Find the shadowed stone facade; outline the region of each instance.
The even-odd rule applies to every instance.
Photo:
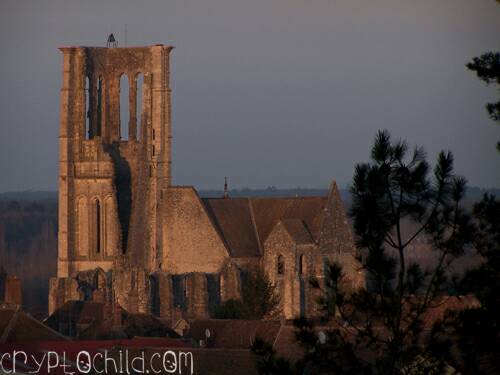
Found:
[[[245,274],[263,268],[280,291],[283,317],[315,314],[314,298],[307,281],[310,276],[323,277],[325,261],[340,260],[346,267],[346,286],[358,287],[364,286],[364,277],[355,258],[355,249],[346,215],[335,182],[327,197],[273,198],[201,198],[193,187],[171,185],[171,136],[169,70],[169,58],[172,47],[157,45],[148,47],[119,48],[67,47],[60,49],[63,55],[63,82],[61,93],[58,266],[57,277],[50,280],[49,314],[69,300],[86,300],[116,304],[133,313],[150,313],[174,322],[181,318],[207,318],[218,304],[232,298],[239,298]],[[119,116],[125,109],[120,107],[121,83],[128,79],[128,121]]]

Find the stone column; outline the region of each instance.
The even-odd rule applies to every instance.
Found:
[[[91,134],[90,139],[98,135],[98,123],[97,112],[98,94],[97,90],[98,86],[98,79],[94,75],[90,75],[89,80],[89,100],[90,118],[90,126]]]
[[[106,129],[109,136],[111,142],[120,141],[120,77],[115,76],[111,73],[106,76],[106,93],[105,97],[106,107]]]
[[[137,80],[136,82],[137,77],[135,76],[129,76],[129,140],[134,141],[140,137],[137,135]]]
[[[70,272],[70,260],[74,254],[75,234],[74,226],[76,222],[73,194],[74,163],[75,159],[80,157],[81,140],[84,135],[85,127],[85,53],[83,48],[70,48],[60,48],[63,55],[63,82],[61,90],[61,114],[59,140],[59,204],[58,208],[59,212],[58,245],[58,277],[67,277]]]
[[[171,275],[161,272],[157,273],[159,298],[160,300],[160,317],[168,319],[172,319],[173,301],[173,297],[172,280]]]
[[[188,318],[195,319],[204,318],[208,318],[208,300],[207,281],[205,273],[191,273],[186,276],[187,300],[187,312]]]

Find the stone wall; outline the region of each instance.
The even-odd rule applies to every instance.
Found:
[[[311,316],[315,315],[317,311],[316,298],[309,281],[311,277],[322,279],[323,275],[323,268],[317,265],[322,262],[323,258],[319,252],[317,246],[313,243],[297,244],[281,222],[278,223],[269,236],[264,245],[263,267],[265,272],[276,287],[280,297],[280,305],[283,316],[287,319],[291,319],[303,316]],[[282,266],[277,264],[282,261]]]
[[[350,225],[345,208],[341,199],[336,183],[332,182],[329,193],[319,240],[319,244],[320,250],[324,253],[343,253],[356,254],[356,248],[354,243]]]
[[[273,284],[274,284],[280,297],[280,310],[285,317],[289,319],[295,317],[297,310],[296,302],[297,293],[295,292],[296,266],[296,245],[290,237],[280,221],[268,237],[264,245],[264,255],[263,260],[264,270]]]
[[[167,272],[175,274],[181,274],[193,272],[216,273],[220,272],[229,255],[225,245],[206,212],[203,204],[193,187],[174,187],[164,191],[163,196],[164,205],[163,218],[164,222],[163,231],[164,242],[163,251],[163,258],[161,269]]]

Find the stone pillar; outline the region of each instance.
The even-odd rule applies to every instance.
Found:
[[[137,134],[137,80],[136,82],[137,77],[135,75],[131,77],[129,75],[129,140],[134,141],[140,138]]]
[[[241,291],[240,282],[239,271],[236,265],[232,263],[228,263],[224,269],[221,275],[221,302],[225,302],[230,299],[236,299],[236,300],[241,298]]]
[[[165,273],[161,272],[157,273],[158,289],[159,298],[160,306],[160,318],[172,319],[173,300],[173,296],[172,281],[171,275]]]
[[[110,142],[116,142],[120,141],[121,137],[120,132],[120,77],[114,75],[111,73],[106,76],[106,101],[106,121],[105,121],[108,133],[110,137]]]
[[[138,293],[138,309],[137,309],[139,313],[149,313],[149,283],[148,276],[145,270],[141,268],[135,268],[136,276],[136,289]]]
[[[206,275],[202,273],[189,273],[186,278],[187,300],[187,317],[191,319],[208,318],[208,299],[207,282]]]
[[[74,215],[75,209],[73,195],[74,159],[79,153],[79,141],[85,130],[85,55],[82,48],[60,48],[63,55],[63,81],[61,91],[61,113],[59,139],[59,176],[58,191],[59,195],[58,242],[58,262],[57,273],[58,277],[68,277],[70,272],[69,265],[69,259],[74,252],[75,234],[72,230],[72,225],[75,221]]]
[[[98,101],[98,78],[91,74],[89,77],[89,106],[88,111],[90,108],[90,122],[91,138],[92,138],[98,135],[98,115],[97,111]]]
[[[145,85],[148,80],[151,97],[151,101],[144,104],[146,109],[149,104],[148,112],[150,115],[147,126],[151,128],[149,141],[151,146],[151,157],[152,171],[150,191],[150,197],[152,204],[151,208],[152,210],[150,231],[151,235],[151,252],[149,262],[149,267],[158,268],[161,254],[159,250],[163,246],[162,231],[162,215],[161,192],[165,189],[170,186],[170,173],[171,149],[170,145],[171,133],[170,104],[169,71],[169,54],[173,47],[158,45],[151,47],[152,68],[148,78],[149,80],[145,78]],[[141,127],[145,126],[141,122]]]

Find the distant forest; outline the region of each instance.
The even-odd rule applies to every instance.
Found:
[[[284,189],[270,186],[263,189],[251,189],[247,188],[237,189],[231,189],[229,192],[230,197],[280,197],[303,196],[323,196],[328,194],[328,189],[310,188],[290,188]],[[19,192],[10,192],[0,193],[0,203],[4,204],[11,201],[38,203],[43,205],[48,204],[57,204],[57,191],[21,191]],[[480,200],[485,193],[492,194],[498,197],[500,196],[500,188],[490,188],[488,189],[476,187],[468,187],[466,196],[467,200],[474,202]],[[222,190],[199,190],[200,197],[222,197]],[[350,195],[348,189],[340,189],[341,196],[345,203],[350,202]]]
[[[49,278],[56,275],[57,243],[57,192],[45,192],[25,191],[25,192],[0,193],[0,265],[10,274],[20,277],[23,285],[23,308],[35,316],[41,318],[47,314],[48,287]],[[229,192],[230,197],[268,197],[301,196],[324,196],[328,194],[328,189],[308,189],[304,188],[286,189],[279,189],[272,186],[265,189],[234,189]],[[500,189],[490,189],[470,188],[467,193],[467,200],[472,203],[480,199],[487,192],[500,197]],[[205,190],[198,193],[203,197],[222,197],[222,191],[214,190]],[[342,188],[341,193],[345,206],[349,206],[350,198],[348,190]]]

